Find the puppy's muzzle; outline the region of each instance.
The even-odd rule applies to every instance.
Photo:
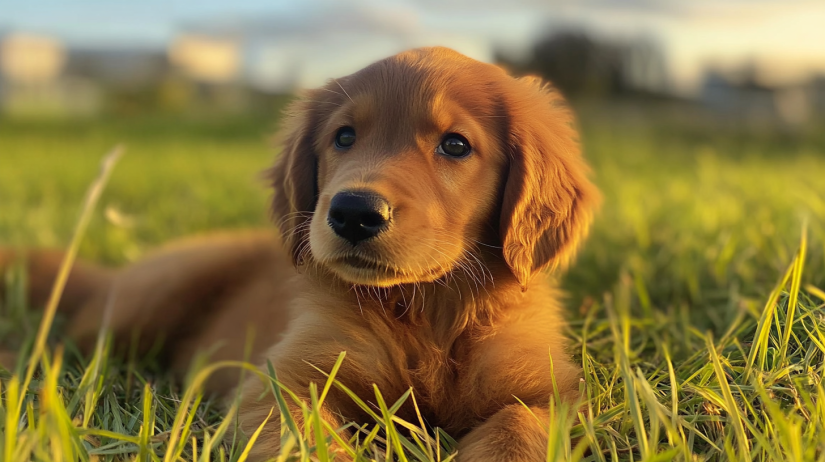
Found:
[[[388,228],[391,218],[391,211],[388,201],[381,196],[371,191],[344,191],[336,194],[331,200],[327,220],[329,225],[337,235],[348,241],[354,246],[361,242],[374,237]]]

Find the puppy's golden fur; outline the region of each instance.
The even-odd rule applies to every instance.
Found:
[[[337,378],[362,397],[372,397],[372,383],[392,402],[412,386],[425,420],[459,438],[459,461],[544,460],[547,436],[531,412],[545,421],[553,385],[548,354],[552,357],[558,391],[569,399],[577,395],[579,372],[566,353],[558,296],[546,281],[532,281],[541,270],[566,265],[586,234],[599,195],[589,180],[568,109],[556,91],[534,78],[513,79],[502,70],[439,47],[403,52],[306,94],[289,108],[283,150],[270,175],[275,190],[273,212],[281,234],[263,232],[207,237],[176,244],[121,270],[108,270],[82,263],[74,268],[61,309],[71,316],[69,334],[84,346],[95,339],[108,300],[112,310],[111,329],[122,342],[138,331],[144,349],[164,335],[166,357],[174,369],[183,370],[196,352],[211,349],[213,359],[242,359],[248,335],[253,335],[252,356],[259,365],[271,361],[283,383],[306,400],[309,382],[324,383],[325,377],[312,366],[329,371],[341,350],[348,353]],[[383,196],[393,210],[388,228],[375,237],[353,245],[336,234],[326,220],[331,199],[337,192],[364,189]],[[241,425],[248,434],[277,406],[257,377],[242,384]],[[42,302],[61,256],[48,252],[28,253],[33,303]],[[348,397],[333,389],[324,404],[331,424],[370,420]],[[470,155],[456,160],[436,151],[448,133],[460,133],[473,146]],[[278,453],[278,418],[272,418],[253,454],[259,460]],[[345,126],[354,128],[357,141],[348,149],[335,146],[336,131]],[[215,392],[226,392],[237,382],[237,373],[217,377],[210,385]],[[398,411],[401,418],[417,421],[410,406]],[[0,268],[14,257],[8,250],[0,256]]]

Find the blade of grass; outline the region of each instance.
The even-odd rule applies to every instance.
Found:
[[[807,248],[807,232],[806,227],[803,227],[801,242],[796,257],[792,266],[793,270],[786,319],[785,331],[782,340],[779,354],[780,364],[785,364],[788,347],[794,322],[794,317],[799,295],[802,274],[804,267]]]
[[[311,410],[311,424],[314,431],[315,453],[320,462],[329,462],[329,454],[327,446],[327,442],[323,432],[323,424],[320,400],[318,397],[316,384],[312,382],[309,387]]]
[[[272,414],[272,410],[270,410],[269,414],[259,426],[250,438],[241,455],[236,462],[245,462],[249,455],[255,442],[259,436],[266,424],[269,420]]]
[[[13,376],[10,380],[6,381],[5,400],[5,432],[4,456],[3,460],[7,461],[11,461],[15,452],[17,442],[19,438],[18,434],[19,422],[21,415],[21,407],[17,404],[20,394],[20,383],[17,376]]]
[[[182,450],[182,446],[179,442],[188,432],[195,409],[189,407],[193,402],[202,398],[201,389],[205,381],[216,371],[223,368],[242,368],[250,371],[263,379],[268,379],[268,377],[251,364],[239,361],[219,361],[204,368],[195,375],[189,386],[186,390],[175,415],[172,428],[169,433],[169,441],[167,450],[164,456],[164,462],[171,462],[175,460],[179,457]]]
[[[760,371],[764,370],[770,335],[776,305],[780,296],[782,290],[786,285],[792,274],[794,266],[792,264],[786,272],[779,284],[776,285],[772,291],[760,317],[749,354],[745,366],[744,381],[748,382],[754,366],[758,358],[758,367]]]
[[[277,378],[277,374],[272,363],[268,359],[267,364],[268,372],[271,380],[270,383],[271,389],[276,398],[280,412],[280,419],[282,427],[285,424],[294,438],[299,444],[302,461],[307,457],[308,451],[306,442],[301,438],[301,434],[284,398]]]
[[[746,435],[742,420],[746,418],[740,412],[733,395],[715,346],[712,341],[712,337],[709,334],[706,339],[706,345],[708,349],[716,376],[722,393],[724,402],[722,403],[728,416],[728,420],[733,426],[738,448],[738,459],[744,461],[751,460],[749,441]]]
[[[17,407],[22,408],[24,398],[33,376],[34,372],[46,346],[47,337],[53,323],[58,304],[68,279],[69,274],[78,252],[81,241],[91,219],[92,213],[100,197],[114,167],[123,153],[123,146],[115,146],[103,159],[99,175],[89,188],[70,244],[62,262],[45,309],[35,340],[34,346],[21,388],[23,392],[19,397]]]
[[[151,437],[154,433],[154,414],[152,410],[153,394],[151,388],[148,383],[144,385],[142,409],[143,409],[143,418],[142,425],[139,432],[140,445],[139,454],[139,460],[148,460],[150,451],[149,442]]]
[[[400,439],[396,429],[392,422],[392,414],[390,410],[386,405],[385,401],[376,384],[373,384],[373,388],[375,393],[377,403],[382,413],[384,426],[386,432],[387,444],[387,452],[386,456],[387,460],[393,460],[391,457],[392,449],[396,450],[398,459],[402,462],[407,462],[407,459],[402,447]]]

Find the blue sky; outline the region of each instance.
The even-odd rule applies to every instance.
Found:
[[[22,1],[0,0],[0,27],[9,28],[13,30],[55,35],[72,43],[99,45],[107,43],[163,46],[173,35],[179,25],[194,21],[208,21],[228,16],[251,17],[262,14],[289,14],[301,10],[300,2],[256,0],[233,1],[229,0],[203,0],[199,1],[169,0],[143,0],[135,1],[113,0],[34,0]]]

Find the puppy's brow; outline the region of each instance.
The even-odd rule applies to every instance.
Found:
[[[444,93],[439,92],[430,97],[429,106],[430,111],[434,114],[438,114],[443,112],[446,105],[446,99]]]

